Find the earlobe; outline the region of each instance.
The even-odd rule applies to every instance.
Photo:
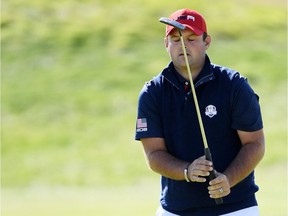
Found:
[[[168,44],[168,38],[166,36],[164,39],[164,44],[167,50]]]

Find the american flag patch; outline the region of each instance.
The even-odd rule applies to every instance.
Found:
[[[138,119],[137,120],[137,132],[146,131],[147,131],[147,122],[146,118],[140,118]]]

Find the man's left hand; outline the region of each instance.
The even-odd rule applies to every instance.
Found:
[[[224,197],[230,194],[230,185],[227,178],[224,174],[216,172],[217,173],[217,177],[209,182],[209,185],[208,190],[211,198],[219,198]]]

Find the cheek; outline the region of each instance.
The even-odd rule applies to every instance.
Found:
[[[177,46],[173,45],[174,44],[169,44],[168,48],[171,53],[175,53],[177,50]]]
[[[171,55],[172,53],[173,55],[173,46],[170,45],[172,44],[168,44],[166,47],[167,52]]]
[[[169,49],[169,53],[171,57],[176,57],[177,56],[177,52],[175,47],[170,47]]]

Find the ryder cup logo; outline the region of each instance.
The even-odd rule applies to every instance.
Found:
[[[217,111],[215,106],[213,105],[208,105],[205,110],[205,115],[206,115],[211,118],[217,114]]]

